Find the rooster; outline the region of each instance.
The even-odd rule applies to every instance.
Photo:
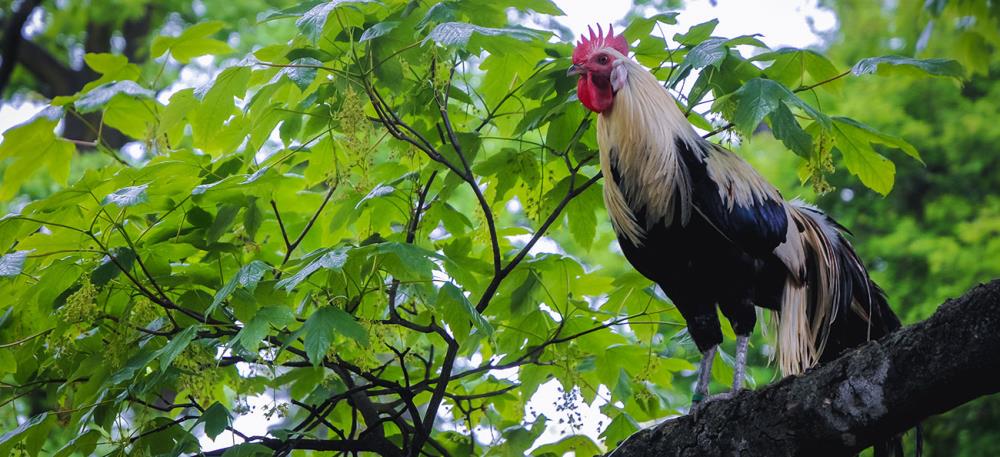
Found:
[[[702,355],[693,400],[695,407],[708,396],[711,366],[722,335],[717,307],[730,322],[737,336],[735,374],[730,395],[744,386],[748,339],[756,323],[755,305],[778,312],[777,338],[778,364],[784,376],[791,375],[840,355],[843,351],[889,333],[900,326],[881,289],[872,280],[844,234],[848,230],[816,208],[799,201],[789,202],[740,156],[697,135],[673,99],[653,74],[628,57],[628,42],[610,29],[606,36],[598,26],[599,33],[581,37],[574,50],[568,74],[579,76],[577,90],[579,102],[598,115],[597,131],[606,207],[625,258],[643,275],[658,284],[684,317],[689,333]],[[881,446],[885,454],[899,449],[898,440]]]

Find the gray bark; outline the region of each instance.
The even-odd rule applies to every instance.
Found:
[[[797,376],[788,377],[757,391],[743,391],[730,400],[713,401],[701,408],[696,416],[683,416],[637,432],[611,453],[611,457],[736,455],[743,456],[824,456],[851,455],[912,428],[927,417],[947,411],[976,398],[1000,391],[1000,280],[994,280],[942,305],[931,318],[846,353],[836,360]]]

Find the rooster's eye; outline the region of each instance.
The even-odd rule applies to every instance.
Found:
[[[602,65],[606,65],[608,62],[608,58],[609,57],[601,55],[603,56],[598,57],[598,63]]]

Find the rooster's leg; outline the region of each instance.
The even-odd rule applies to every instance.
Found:
[[[709,396],[709,384],[711,377],[711,369],[717,347],[717,345],[711,347],[702,353],[702,358],[699,365],[699,373],[694,395],[691,402],[696,405]]]
[[[735,362],[734,378],[732,386],[732,392],[736,392],[742,389],[746,371],[746,360],[748,347],[749,335],[737,335],[736,361]]]

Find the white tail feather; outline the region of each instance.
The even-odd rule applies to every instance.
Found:
[[[806,284],[789,277],[786,282],[778,321],[777,337],[778,341],[778,360],[781,371],[784,376],[800,373],[817,362],[819,355],[811,339],[802,337],[810,334],[809,319],[806,312],[807,288]]]
[[[798,202],[788,205],[789,225],[803,227],[799,237],[802,255],[812,260],[805,267],[813,273],[807,276],[810,281],[804,281],[792,274],[788,276],[782,298],[778,326],[778,354],[779,366],[784,376],[798,374],[816,364],[823,352],[831,326],[837,316],[838,305],[841,301],[841,294],[851,292],[841,290],[839,275],[844,274],[837,251],[841,247],[838,238],[838,232],[821,213]]]

